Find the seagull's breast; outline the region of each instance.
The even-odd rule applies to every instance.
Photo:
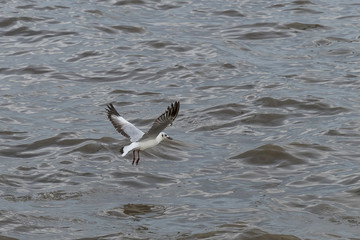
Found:
[[[138,142],[139,146],[139,150],[142,150],[153,147],[159,144],[159,140],[158,142],[157,139],[148,139],[146,140],[145,140]]]

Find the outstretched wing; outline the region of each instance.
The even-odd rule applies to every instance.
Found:
[[[130,140],[131,142],[135,142],[141,138],[144,134],[144,133],[122,117],[120,115],[112,104],[108,104],[110,105],[107,105],[107,115],[109,119],[117,131],[123,135],[124,136],[131,139]]]
[[[164,113],[157,118],[147,133],[143,135],[142,139],[150,138],[155,137],[174,121],[177,116],[179,112],[180,107],[180,103],[181,102],[177,101],[176,102],[171,104]]]

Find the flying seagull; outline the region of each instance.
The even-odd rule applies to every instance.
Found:
[[[127,155],[128,152],[133,151],[133,159],[132,164],[135,164],[135,150],[138,152],[138,157],[136,163],[138,165],[140,158],[140,151],[153,147],[157,145],[165,139],[173,140],[166,133],[162,132],[167,126],[171,125],[177,116],[180,108],[180,102],[176,101],[169,106],[166,111],[155,120],[151,128],[145,133],[140,130],[122,117],[120,115],[115,108],[111,103],[107,105],[107,115],[109,119],[117,131],[127,138],[129,138],[132,143],[129,145],[122,147],[120,151],[123,157]]]

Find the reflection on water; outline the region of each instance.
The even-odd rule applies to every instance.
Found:
[[[288,2],[239,1],[96,1],[80,2],[41,1],[0,3],[4,13],[0,18],[1,49],[0,84],[0,203],[1,239],[231,239],[358,239],[360,218],[358,165],[360,157],[358,148],[360,135],[359,112],[358,35],[354,33],[359,17],[356,1],[339,2],[292,1]],[[163,142],[158,146],[142,153],[143,163],[136,167],[131,165],[131,155],[123,159],[119,153],[120,147],[128,143],[108,122],[105,111],[106,104],[113,103],[122,115],[145,132],[160,112],[175,100],[180,100],[182,106],[174,125],[165,130],[176,140]]]

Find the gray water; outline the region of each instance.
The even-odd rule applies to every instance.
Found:
[[[281,239],[360,239],[360,118],[359,89],[360,5],[358,1],[199,1],[124,0],[120,1],[45,1],[2,1],[0,23],[0,94],[0,239]],[[106,117],[105,104],[112,103],[123,116],[145,132],[175,99],[181,102],[180,113],[173,125],[165,130],[175,141],[165,141],[156,147],[142,152],[140,165],[131,166],[132,154],[122,158],[118,150],[129,142],[116,131]]]

